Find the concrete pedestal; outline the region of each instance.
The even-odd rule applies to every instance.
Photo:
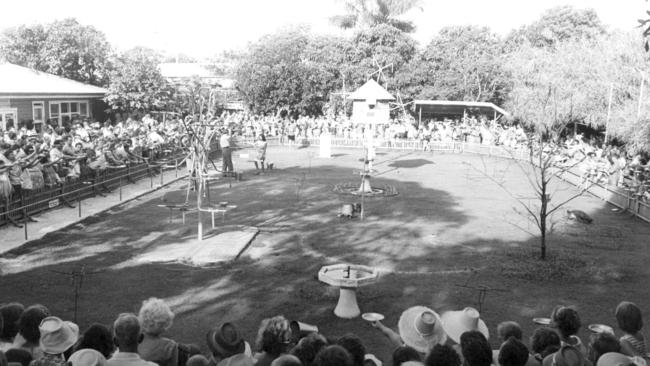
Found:
[[[341,287],[340,292],[339,299],[336,307],[334,313],[337,317],[349,319],[354,318],[360,315],[360,310],[357,301],[355,288],[347,288]]]

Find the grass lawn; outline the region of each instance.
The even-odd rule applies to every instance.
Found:
[[[261,230],[248,251],[265,254],[251,257],[246,251],[239,260],[198,269],[180,263],[136,264],[129,260],[165,244],[192,240],[196,235],[196,214],[190,214],[184,227],[178,218],[169,224],[167,210],[157,207],[163,193],[183,189],[180,183],[57,232],[0,256],[0,302],[44,303],[56,316],[73,319],[74,297],[72,278],[58,273],[86,269],[78,304],[78,322],[82,330],[94,322],[110,324],[119,312],[137,312],[143,299],[154,296],[166,299],[177,315],[169,334],[175,340],[197,343],[205,350],[205,332],[222,321],[234,321],[252,344],[261,319],[278,314],[318,326],[328,337],[353,332],[363,339],[369,351],[387,361],[392,350],[385,338],[360,318],[345,321],[332,315],[339,292],[316,279],[320,266],[342,262],[369,265],[382,270],[377,282],[357,291],[361,310],[385,314],[385,324],[395,328],[401,312],[412,305],[427,305],[440,312],[478,306],[493,336],[500,321],[515,320],[523,326],[526,338],[533,332],[532,318],[548,316],[556,304],[576,305],[584,325],[580,335],[587,341],[587,323],[604,323],[615,327],[614,308],[621,299],[639,303],[648,320],[650,270],[649,261],[650,225],[619,212],[613,212],[608,204],[587,194],[570,203],[568,207],[583,210],[595,219],[591,226],[568,221],[563,209],[554,217],[555,231],[549,240],[549,260],[540,264],[534,225],[512,209],[517,204],[478,170],[506,181],[510,191],[534,201],[525,176],[508,161],[469,155],[380,151],[375,167],[380,173],[372,182],[394,186],[400,194],[394,197],[366,199],[366,220],[337,218],[340,205],[360,201],[355,197],[338,195],[332,191],[335,184],[357,181],[361,150],[335,150],[333,159],[317,159],[317,149],[270,148],[268,154],[277,168],[266,175],[251,175],[252,163],[236,158],[235,167],[245,170],[243,182],[218,182],[211,187],[212,200],[233,202],[239,207],[226,215],[225,223],[257,226]],[[576,192],[574,188],[561,182],[556,185],[558,200]],[[490,288],[480,305],[478,287]],[[209,217],[204,217],[204,227],[210,227]],[[490,339],[496,348],[496,336]]]

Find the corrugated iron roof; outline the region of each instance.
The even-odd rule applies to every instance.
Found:
[[[479,108],[487,108],[492,109],[503,115],[507,116],[511,115],[508,112],[494,104],[489,102],[483,102],[461,101],[452,101],[430,100],[414,100],[414,105],[417,110],[417,105],[424,106],[452,106],[456,107]]]
[[[0,95],[8,96],[13,95],[73,95],[103,97],[108,91],[107,89],[83,83],[51,74],[9,63],[0,63]]]

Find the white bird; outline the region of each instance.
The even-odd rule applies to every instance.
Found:
[[[580,210],[567,210],[567,214],[569,219],[578,221],[579,222],[586,224],[590,224],[594,221],[593,220],[588,214]]]

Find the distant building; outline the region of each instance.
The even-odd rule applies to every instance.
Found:
[[[20,122],[33,120],[35,128],[39,131],[44,123],[50,119],[56,120],[59,125],[77,118],[103,116],[103,111],[106,107],[103,99],[107,93],[106,89],[86,84],[54,75],[9,63],[1,63],[0,68],[0,130],[6,129],[8,125],[16,126]]]
[[[160,63],[159,68],[162,76],[174,84],[178,84],[194,78],[199,78],[203,84],[217,87],[225,100],[224,109],[229,110],[244,110],[242,99],[239,93],[234,87],[234,79],[225,76],[217,75],[204,65],[199,63]]]
[[[160,63],[159,68],[162,76],[171,82],[175,83],[184,81],[185,80],[197,77],[201,79],[203,83],[211,85],[220,84],[217,76],[206,67],[199,63]]]
[[[354,123],[375,124],[384,124],[389,122],[390,116],[390,108],[389,103],[395,99],[391,94],[374,80],[370,79],[361,87],[346,98],[353,101],[353,107],[351,119]]]

